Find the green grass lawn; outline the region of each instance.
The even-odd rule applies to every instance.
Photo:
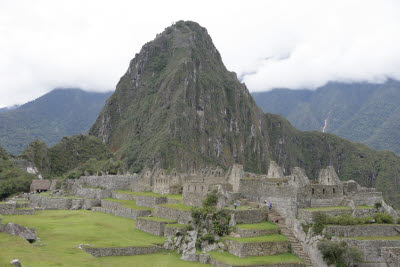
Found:
[[[0,266],[12,266],[8,263],[13,259],[18,258],[25,267],[58,266],[98,266],[102,267],[121,266],[146,266],[151,267],[161,266],[165,267],[206,266],[201,264],[180,261],[179,256],[173,253],[160,253],[137,256],[103,257],[96,258],[76,247],[80,244],[90,244],[96,247],[143,246],[151,246],[164,243],[165,238],[149,234],[134,228],[134,221],[130,219],[97,212],[79,210],[75,211],[55,210],[57,211],[39,211],[34,215],[2,215],[3,223],[12,222],[37,229],[37,234],[41,241],[36,247],[19,237],[15,237],[4,233],[0,233]]]
[[[243,243],[263,242],[273,242],[284,241],[288,241],[288,238],[287,240],[286,236],[278,234],[273,234],[271,235],[267,235],[252,237],[247,237],[243,238],[233,237],[227,236],[222,238],[222,239],[235,241]]]
[[[375,207],[374,206],[364,205],[360,205],[355,207],[357,208],[355,209],[374,209]]]
[[[135,210],[152,210],[152,208],[147,207],[139,206],[135,203],[137,202],[133,200],[122,200],[110,198],[105,198],[104,200],[110,201],[122,204],[123,207],[126,207]]]
[[[306,208],[303,210],[316,211],[326,211],[343,210],[351,210],[351,208],[346,206],[332,206],[330,207],[318,207],[310,208]]]
[[[262,223],[248,224],[240,224],[236,225],[236,227],[244,230],[273,230],[279,228],[276,224],[269,222],[260,222]]]
[[[114,192],[125,194],[127,194],[139,196],[143,196],[160,197],[166,197],[172,199],[177,200],[181,202],[182,200],[182,194],[164,194],[155,193],[150,191],[138,192],[134,192],[126,190],[118,190]]]
[[[260,265],[266,264],[289,263],[304,263],[298,256],[288,253],[278,255],[266,256],[256,256],[241,258],[233,255],[226,252],[221,252],[211,251],[213,252],[208,252],[211,256],[213,258],[220,262],[234,266]]]
[[[355,237],[345,237],[342,239],[346,239],[363,240],[400,240],[400,235],[396,235],[398,236],[373,236]]]
[[[176,203],[172,204],[161,204],[158,206],[167,207],[173,209],[181,210],[185,211],[189,211],[193,208],[190,206],[189,206],[179,203]]]
[[[154,221],[163,222],[172,223],[176,222],[175,220],[171,220],[158,217],[139,217],[142,219],[151,220],[149,221]]]

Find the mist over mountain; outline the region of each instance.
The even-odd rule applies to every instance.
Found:
[[[390,150],[400,154],[400,81],[390,80],[383,84],[355,83],[348,84],[340,83],[330,83],[315,90],[300,90],[276,89],[271,91],[252,94],[256,102],[265,112],[276,113],[285,117],[297,128],[301,130],[314,130],[327,132],[335,134],[355,142],[360,142],[379,150]]]
[[[229,72],[225,67],[206,29],[196,23],[188,21],[180,21],[167,28],[152,41],[145,44],[129,65],[127,72],[122,76],[113,94],[108,100],[89,133],[100,138],[131,171],[138,172],[147,167],[158,165],[167,170],[175,169],[186,171],[205,166],[220,166],[226,169],[233,163],[243,164],[246,171],[261,173],[265,173],[270,160],[275,160],[288,174],[293,167],[303,167],[310,179],[316,179],[321,168],[333,165],[341,180],[354,180],[365,186],[374,187],[383,192],[386,200],[399,206],[400,158],[393,153],[376,151],[362,144],[353,143],[332,134],[317,132],[302,132],[296,129],[282,116],[271,114],[264,114],[256,104],[245,85],[239,82],[235,73]],[[288,103],[296,104],[298,95],[284,99]],[[296,91],[302,98],[307,99],[309,91]],[[286,110],[285,105],[276,101],[276,106]],[[307,116],[307,110],[296,113],[300,116]],[[348,103],[349,110],[359,110]],[[318,125],[318,120],[314,119],[313,125]],[[331,99],[332,103],[344,104]]]
[[[18,155],[27,147],[29,143],[37,139],[44,141],[48,146],[52,146],[58,143],[63,137],[81,133],[86,133],[95,120],[99,112],[102,108],[106,100],[112,92],[100,93],[87,92],[80,89],[72,88],[64,89],[56,89],[30,102],[20,106],[8,108],[3,108],[0,112],[0,145],[11,154]]]

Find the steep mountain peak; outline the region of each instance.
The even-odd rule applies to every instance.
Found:
[[[136,172],[147,166],[151,166],[159,162],[165,168],[188,169],[210,164],[219,165],[226,167],[235,162],[244,163],[251,160],[248,166],[253,172],[265,171],[268,162],[267,142],[262,133],[265,129],[262,112],[255,104],[244,84],[239,82],[235,73],[227,71],[219,54],[205,28],[194,22],[180,21],[167,28],[152,41],[144,45],[141,50],[130,63],[128,70],[118,83],[115,92],[110,98],[89,133],[99,137]]]

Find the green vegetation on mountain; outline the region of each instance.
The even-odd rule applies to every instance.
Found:
[[[345,138],[351,141],[364,143],[378,150],[390,150],[400,154],[400,81],[390,80],[383,84],[354,83],[350,84],[336,83],[330,83],[314,91],[306,90],[298,90],[278,89],[267,92],[255,93],[252,94],[256,102],[262,108],[264,112],[280,114],[286,118],[297,128],[301,130],[315,130],[329,132]]]
[[[35,175],[29,174],[21,170],[16,166],[14,165],[6,151],[0,146],[0,200],[5,198],[10,195],[19,192],[28,192],[32,179],[35,179]]]
[[[56,89],[39,98],[21,106],[9,109],[3,109],[0,113],[0,145],[4,148],[11,154],[16,155],[20,154],[27,145],[36,139],[44,141],[48,146],[52,146],[59,142],[65,136],[70,136],[75,134],[86,133],[95,120],[106,100],[111,94],[110,92],[104,93],[98,93],[88,92],[78,89]]]
[[[262,111],[256,105],[244,84],[239,83],[235,74],[226,69],[219,54],[205,28],[193,22],[180,21],[157,36],[153,41],[146,44],[131,62],[127,71],[120,80],[113,95],[107,101],[104,108],[89,133],[102,139],[118,157],[124,161],[131,171],[138,172],[146,166],[152,166],[158,162],[165,169],[174,167],[183,170],[209,165],[219,165],[226,168],[235,162],[244,163],[246,170],[257,172],[265,172],[268,165],[268,141],[262,133],[265,129]]]
[[[25,149],[21,155],[21,158],[33,163],[39,170],[43,177],[61,176],[66,173],[75,169],[75,173],[87,171],[93,173],[102,170],[105,166],[112,165],[118,169],[120,166],[112,160],[113,156],[107,147],[97,138],[93,136],[83,135],[77,135],[70,137],[64,137],[59,143],[52,147],[47,148],[43,141],[36,140],[33,142]],[[83,171],[80,166],[84,166]]]
[[[113,95],[109,98],[89,134],[100,137],[126,166],[134,173],[159,163],[162,168],[169,169],[175,168],[185,171],[204,166],[217,165],[227,169],[232,163],[243,164],[246,172],[265,173],[271,158],[283,167],[286,174],[290,173],[291,168],[298,166],[304,168],[311,179],[316,179],[320,169],[332,165],[342,180],[355,180],[364,186],[375,187],[382,192],[387,201],[400,207],[400,158],[390,151],[379,152],[361,144],[353,143],[332,134],[317,132],[302,132],[293,127],[288,121],[279,115],[265,114],[258,107],[244,84],[240,83],[235,74],[227,70],[207,31],[196,23],[180,21],[168,28],[151,42],[147,43],[131,62],[127,71],[120,80]],[[342,106],[331,121],[331,125],[341,118],[346,118],[347,114],[361,109],[361,104],[351,104],[354,99],[363,99],[366,103],[369,98],[367,92],[374,91],[374,86],[367,85],[363,90],[339,91],[332,90],[332,97],[322,101],[315,100],[312,104],[319,105],[321,110],[323,106]],[[313,106],[306,101],[313,93],[309,91],[297,91],[296,95],[286,98],[287,106],[278,102],[279,97],[264,101],[274,102],[282,114],[297,105],[297,98],[303,99],[303,107],[292,112],[306,124],[309,115],[314,113]],[[318,114],[310,119],[311,124],[319,125],[320,119],[327,117],[322,114]]]

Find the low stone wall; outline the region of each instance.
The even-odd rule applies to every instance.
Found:
[[[169,208],[168,207],[156,206],[154,212],[154,216],[167,219],[174,220],[181,224],[189,224],[192,220],[191,211],[187,211]]]
[[[164,232],[164,236],[167,237],[175,237],[178,232],[182,233],[186,233],[187,231],[187,229],[183,227],[181,227],[171,226],[167,224],[165,227]]]
[[[34,215],[34,209],[15,209],[13,215]]]
[[[226,240],[226,245],[227,243],[229,253],[239,257],[259,256],[274,255],[282,254],[288,252],[290,245],[289,241],[269,242],[256,242],[244,243],[230,240]]]
[[[100,206],[100,200],[95,199],[73,198],[75,199],[70,198],[52,197],[43,196],[37,195],[30,195],[30,199],[33,206],[43,208],[47,210],[64,210],[75,209],[73,210],[80,209],[91,209],[96,206]]]
[[[1,204],[0,205],[0,214],[3,215],[13,215],[16,208],[16,203],[3,203]]]
[[[117,247],[101,248],[86,247],[86,246],[81,248],[88,253],[94,256],[94,257],[115,256],[126,256],[139,255],[150,254],[155,253],[160,251],[162,249],[158,246],[148,247]]]
[[[220,262],[215,259],[211,258],[210,260],[210,264],[217,267],[302,267],[306,266],[304,264],[296,263],[286,263],[268,264],[256,264],[243,266],[237,265],[231,265]]]
[[[112,191],[108,189],[90,188],[88,188],[77,186],[75,187],[74,187],[71,193],[76,196],[78,197],[94,199],[99,199],[108,198],[112,196]]]
[[[95,211],[99,211],[105,213],[111,214],[117,216],[134,219],[147,216],[151,214],[151,210],[135,210],[125,207],[122,206],[122,204],[116,202],[105,200],[101,200],[101,208],[96,208]]]
[[[353,214],[354,217],[364,217],[369,216],[373,217],[377,212],[378,214],[378,210],[374,208],[370,209],[355,209],[352,214]]]
[[[112,194],[112,198],[122,200],[132,200],[136,201],[136,198],[137,196],[130,194],[120,193],[113,191]]]
[[[143,196],[138,196],[137,195],[136,200],[137,205],[141,206],[154,208],[156,205],[161,204],[166,204],[167,202],[167,198],[165,197],[161,197]]]
[[[380,192],[366,192],[364,193],[357,193],[349,196],[350,199],[353,200],[355,205],[365,205],[374,206],[375,203],[383,201],[382,200],[382,193]]]
[[[363,225],[341,226],[329,226],[325,228],[325,233],[332,236],[345,237],[370,236],[395,236],[400,234],[400,225],[384,225],[378,224],[380,225],[371,224],[373,225]]]
[[[350,245],[356,246],[363,252],[362,261],[369,262],[384,262],[384,259],[381,254],[381,249],[384,247],[400,247],[400,240],[359,240],[347,239],[343,239],[344,241]]]
[[[280,230],[279,228],[275,229],[265,230],[258,230],[252,229],[244,230],[246,229],[241,229],[237,227],[235,232],[241,236],[239,237],[251,237],[265,235],[275,234],[279,234]]]
[[[347,214],[351,215],[353,211],[354,210],[349,209],[341,210],[323,211],[314,211],[303,209],[299,209],[297,213],[297,216],[298,220],[304,220],[309,223],[311,223],[313,222],[312,218],[312,214],[318,212],[324,213],[327,216],[337,216],[345,214]]]
[[[400,265],[400,247],[383,247],[381,250],[381,255],[382,257],[385,261],[388,266],[389,267],[399,267]]]
[[[104,175],[102,176],[83,176],[73,182],[77,183],[75,184],[83,185],[83,187],[89,187],[94,188],[99,187],[107,189],[116,190],[124,190],[128,188],[130,188],[131,183],[135,183],[138,179],[138,175]]]
[[[261,209],[241,210],[232,210],[232,212],[235,216],[235,219],[237,224],[241,224],[258,223],[264,221],[267,217],[267,209],[265,208],[261,208]]]
[[[154,235],[160,236],[164,236],[166,225],[173,222],[157,221],[156,221],[146,218],[137,218],[135,224],[135,228]]]

